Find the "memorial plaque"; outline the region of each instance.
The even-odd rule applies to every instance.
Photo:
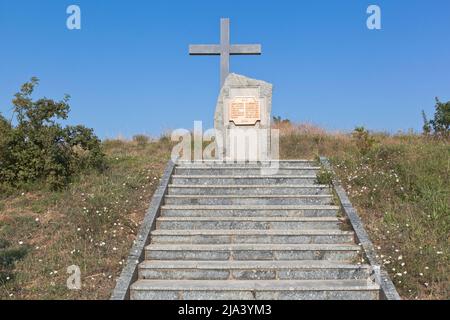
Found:
[[[229,106],[229,121],[234,123],[236,125],[254,125],[261,120],[260,111],[260,103],[258,98],[252,97],[236,97],[230,101]]]

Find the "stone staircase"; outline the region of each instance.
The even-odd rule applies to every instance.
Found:
[[[261,174],[261,164],[233,164],[211,161],[201,163],[179,162],[172,177],[154,230],[151,234],[151,243],[145,249],[145,260],[138,266],[138,280],[131,285],[130,299],[173,299],[200,300],[223,299],[278,299],[287,300],[310,299],[379,299],[380,287],[369,280],[370,265],[358,264],[361,249],[355,242],[354,232],[344,230],[330,187],[316,184],[317,163],[309,161],[280,161],[280,168],[276,175],[266,176]]]

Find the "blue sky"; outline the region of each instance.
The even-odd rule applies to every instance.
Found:
[[[219,57],[192,57],[188,55],[188,44],[219,43],[219,18],[231,18],[231,42],[236,43],[262,43],[262,56],[231,57],[231,71],[271,82],[274,86],[273,114],[299,122],[311,122],[332,130],[351,130],[357,125],[363,125],[373,130],[397,131],[412,128],[419,131],[422,124],[420,112],[424,109],[432,115],[435,95],[446,101],[450,99],[450,0],[370,1],[359,0],[345,1],[330,0],[292,1],[245,0],[212,1],[86,0],[0,0],[0,113],[11,117],[11,99],[22,83],[36,75],[42,80],[35,97],[62,98],[64,93],[72,95],[70,123],[81,123],[94,128],[100,137],[132,136],[137,133],[158,135],[163,131],[179,128],[192,128],[194,120],[203,120],[206,128],[211,127],[219,88]],[[382,12],[382,30],[372,31],[366,28],[366,9],[371,4],[380,5]],[[72,4],[80,5],[82,15],[82,29],[71,31],[66,28],[66,8]]]

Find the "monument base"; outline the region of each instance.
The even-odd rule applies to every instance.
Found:
[[[221,90],[217,103],[215,115],[215,127],[217,134],[222,135],[216,139],[218,140],[216,158],[228,161],[237,161],[241,162],[250,161],[266,161],[271,159],[271,115],[272,93],[272,85],[263,81],[250,78],[232,73],[226,78],[225,83]]]

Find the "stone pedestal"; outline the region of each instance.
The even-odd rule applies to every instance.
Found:
[[[272,92],[272,85],[266,82],[231,73],[228,76],[218,98],[215,116],[216,142],[216,158],[227,161],[263,161],[270,160],[271,150],[271,139],[270,135]]]

